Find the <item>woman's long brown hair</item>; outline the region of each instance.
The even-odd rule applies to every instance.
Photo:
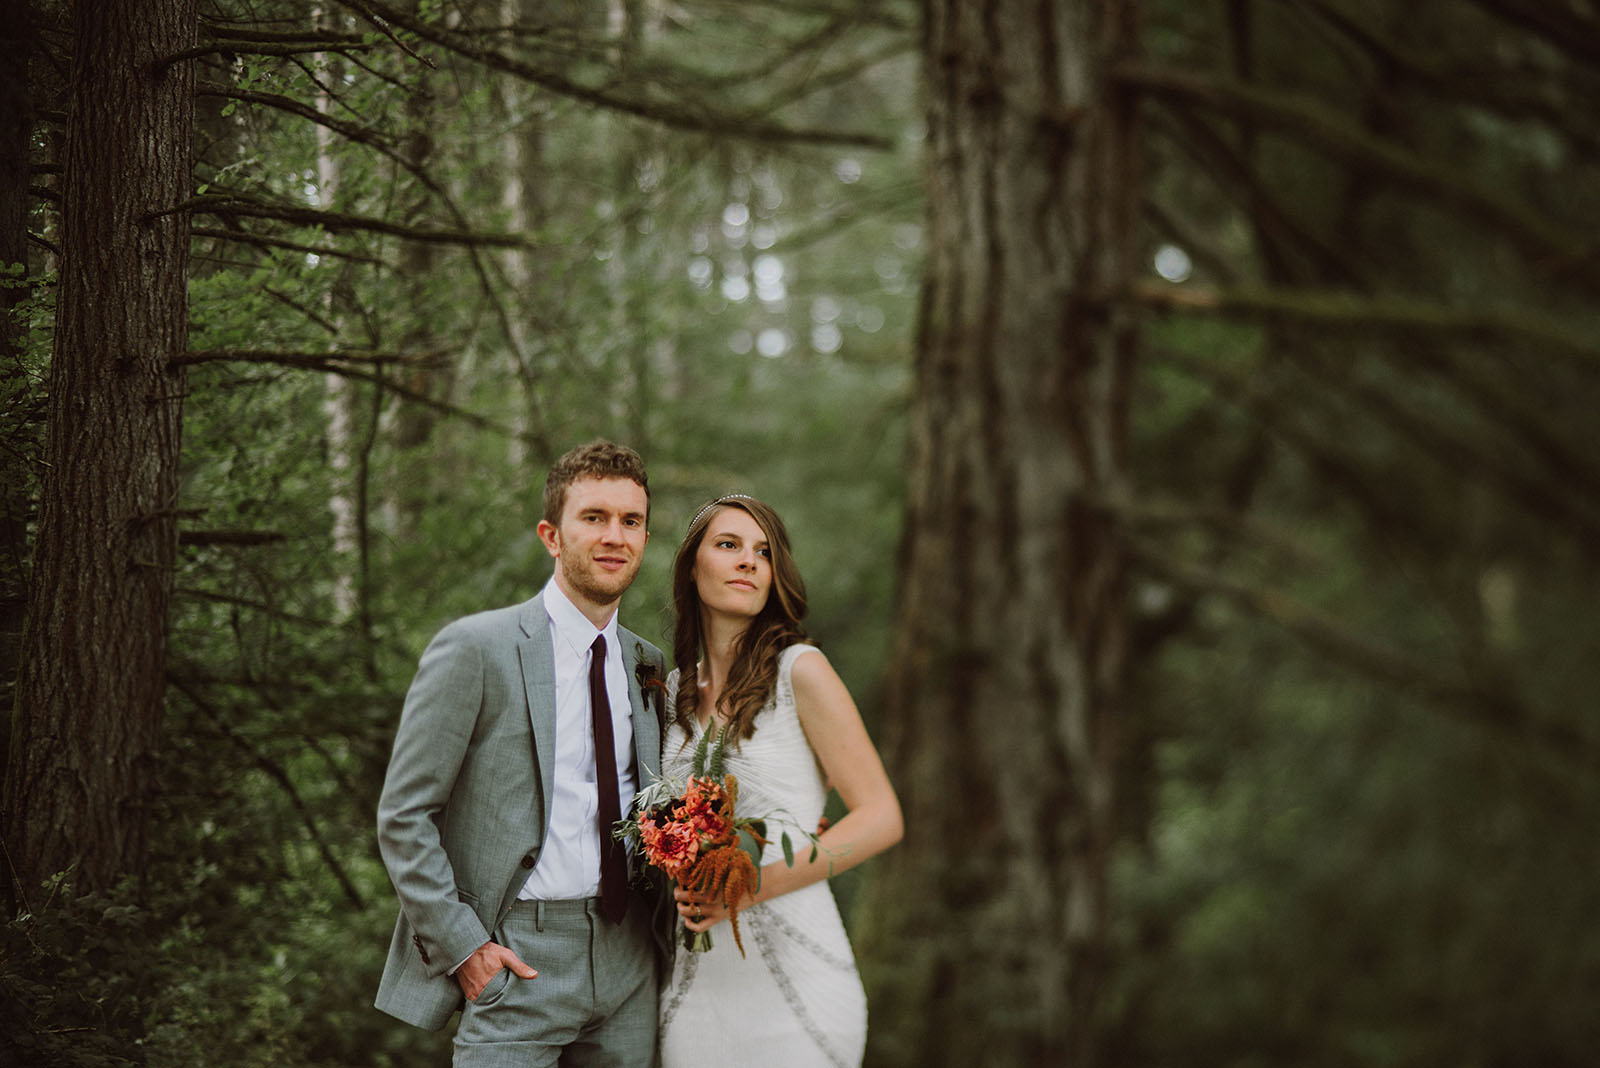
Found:
[[[726,715],[734,740],[752,737],[755,717],[773,693],[777,676],[779,655],[787,646],[808,640],[802,625],[807,609],[805,585],[792,555],[787,532],[780,517],[768,504],[744,495],[730,495],[713,500],[697,512],[677,553],[673,569],[673,600],[675,615],[673,654],[680,673],[676,697],[675,720],[688,736],[698,711],[698,662],[705,644],[701,618],[702,606],[692,574],[698,550],[712,521],[727,507],[739,508],[749,514],[764,532],[770,552],[772,583],[766,603],[734,646],[732,667],[715,709]]]

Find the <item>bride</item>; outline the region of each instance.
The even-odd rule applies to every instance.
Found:
[[[664,773],[684,782],[703,733],[727,725],[726,770],[739,779],[738,812],[769,819],[758,890],[746,897],[737,913],[744,956],[732,937],[717,937],[706,952],[679,950],[659,1005],[662,1068],[757,1064],[778,1068],[860,1064],[866,1039],[866,1000],[843,925],[826,879],[896,844],[903,831],[898,799],[847,689],[826,658],[804,639],[805,593],[782,521],[768,505],[739,493],[708,502],[692,519],[673,566],[674,658],[679,667],[668,680],[668,728],[664,742]],[[675,889],[677,910],[690,932],[710,931],[728,918],[723,901]],[[837,789],[849,813],[821,833],[815,852],[802,837],[818,830],[829,788]],[[798,844],[790,866],[778,840],[785,829]]]

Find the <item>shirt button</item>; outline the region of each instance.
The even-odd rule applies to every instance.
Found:
[[[534,858],[530,855],[525,855],[521,860],[521,866],[525,869],[532,869],[535,863]]]

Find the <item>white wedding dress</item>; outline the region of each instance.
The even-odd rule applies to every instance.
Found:
[[[728,923],[712,927],[713,949],[691,953],[679,944],[672,973],[660,999],[661,1068],[821,1068],[860,1065],[866,1040],[866,999],[841,918],[826,880],[740,911],[739,924],[746,955],[742,958]],[[801,655],[820,652],[810,645],[795,645],[781,653],[774,696],[756,717],[754,736],[726,749],[725,770],[738,778],[737,815],[769,818],[763,865],[783,862],[779,833],[788,829],[798,863],[810,854],[811,844],[803,835],[816,830],[827,796],[826,782],[799,722],[791,681],[792,664]],[[680,726],[671,723],[664,739],[663,772],[680,785],[688,778],[701,731],[697,726],[687,739]],[[677,671],[668,681],[668,695],[676,695]]]

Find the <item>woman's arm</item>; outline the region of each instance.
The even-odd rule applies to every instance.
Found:
[[[820,836],[816,858],[808,860],[811,850],[797,850],[793,867],[780,860],[762,867],[760,888],[745,904],[761,902],[815,883],[854,866],[896,844],[904,834],[899,800],[846,686],[823,654],[799,654],[790,669],[800,723],[827,779],[838,792],[849,812]],[[707,930],[726,916],[720,901],[694,901],[695,896],[679,889],[677,893],[679,909],[691,930]],[[705,918],[697,923],[692,918],[697,906]]]

